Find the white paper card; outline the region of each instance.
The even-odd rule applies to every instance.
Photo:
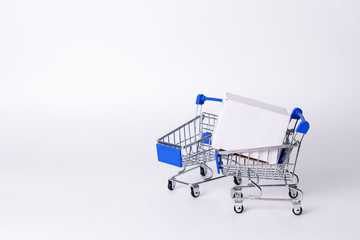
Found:
[[[289,115],[285,108],[279,107],[255,100],[227,93],[216,128],[212,141],[214,149],[233,150],[266,147],[281,145],[283,141],[287,128],[289,120]],[[257,159],[271,163],[277,163],[278,159],[278,150],[274,150],[269,152],[251,153],[250,156]]]

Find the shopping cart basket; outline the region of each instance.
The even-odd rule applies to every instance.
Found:
[[[208,162],[216,160],[215,156],[215,152],[211,146],[211,139],[218,116],[214,114],[202,112],[202,106],[206,100],[213,101],[222,102],[222,99],[205,97],[204,95],[199,94],[196,100],[197,108],[196,113],[196,117],[187,122],[169,133],[158,139],[156,146],[157,147],[158,161],[170,164],[178,167],[182,167],[183,169],[173,176],[168,179],[168,190],[174,190],[176,182],[190,186],[191,194],[195,198],[200,195],[199,184],[203,183],[224,177],[224,174],[213,178],[213,171],[207,164]],[[177,177],[183,174],[196,169],[200,167],[200,174],[205,177],[203,180],[197,182],[191,183],[179,180]]]
[[[291,115],[287,131],[284,140],[283,145],[260,148],[246,149],[231,151],[217,151],[216,156],[218,159],[218,171],[221,170],[222,174],[226,176],[233,176],[236,186],[231,189],[231,196],[235,201],[234,210],[236,213],[240,213],[244,210],[243,203],[244,200],[271,200],[292,201],[293,205],[292,211],[296,215],[300,215],[302,212],[301,202],[303,198],[303,192],[297,186],[299,182],[299,177],[295,174],[295,170],[302,140],[309,128],[309,123],[304,119],[301,108],[295,108]],[[288,187],[288,193],[290,198],[262,198],[262,187]],[[269,156],[270,152],[278,150],[278,160],[276,164],[267,163],[267,161],[259,160],[259,156]],[[257,190],[258,194],[244,196],[242,189],[253,187]],[[247,179],[246,185],[243,182],[243,178]],[[263,184],[266,181],[271,183]]]

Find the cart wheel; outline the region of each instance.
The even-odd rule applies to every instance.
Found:
[[[207,172],[207,169],[203,167],[200,166],[200,172],[201,176],[206,176]]]
[[[236,197],[235,192],[236,191],[232,188],[230,192],[231,196],[231,198],[235,198]]]
[[[239,214],[240,213],[242,213],[244,209],[243,205],[234,205],[234,211]]]
[[[295,208],[297,209],[293,208],[292,211],[295,215],[301,215],[302,213],[302,207],[298,208]]]
[[[175,186],[175,182],[174,182],[170,180],[168,180],[168,188],[170,191],[174,190]]]
[[[234,177],[234,182],[236,185],[240,185],[242,181],[242,179],[235,176]]]
[[[289,190],[289,194],[288,192],[290,198],[294,199],[298,197],[298,192],[297,191],[293,191]]]
[[[193,188],[195,187],[191,187],[191,193],[192,197],[197,198],[200,194],[199,187]]]

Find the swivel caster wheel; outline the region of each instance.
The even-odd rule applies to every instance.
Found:
[[[197,198],[200,194],[199,187],[191,187],[191,193],[192,197]]]
[[[207,172],[207,168],[205,167],[201,167],[200,165],[200,175],[202,176],[206,176]]]
[[[294,199],[298,197],[298,191],[297,191],[293,189],[289,189],[289,193],[288,193],[290,198]]]
[[[234,182],[236,185],[240,185],[242,181],[242,179],[238,177],[234,176]]]
[[[175,182],[171,180],[168,180],[168,189],[171,191],[175,189]]]
[[[299,194],[299,192],[295,190],[296,188],[297,190],[297,187],[295,187],[295,189],[294,188],[289,188],[289,197],[294,199],[295,197],[296,199]]]
[[[292,211],[295,215],[301,215],[302,213],[302,207],[298,208],[293,208]]]
[[[231,196],[231,198],[235,199],[233,198],[238,199],[242,199],[243,197],[243,193],[241,192],[232,191]]]
[[[244,209],[243,205],[234,205],[234,211],[239,214],[240,213],[242,213]]]

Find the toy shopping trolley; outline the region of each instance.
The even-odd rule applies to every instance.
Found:
[[[309,128],[309,123],[304,119],[301,108],[295,108],[292,112],[284,140],[283,144],[279,146],[275,146],[260,148],[245,149],[232,151],[218,151],[216,155],[218,159],[218,167],[224,176],[233,176],[236,186],[232,188],[231,195],[235,202],[234,209],[235,213],[240,213],[244,210],[243,203],[244,200],[273,200],[290,201],[294,204],[292,210],[295,215],[300,215],[302,212],[301,202],[303,197],[303,192],[297,186],[299,182],[299,177],[295,174],[295,170],[302,141]],[[290,198],[262,198],[262,187],[288,187],[288,193]],[[257,195],[249,195],[245,196],[241,191],[245,188],[256,188]],[[277,162],[271,163],[266,159],[275,151],[277,154]],[[263,184],[265,180],[269,184]]]
[[[210,113],[202,112],[202,106],[206,100],[213,101],[222,102],[222,99],[205,97],[204,95],[199,94],[196,100],[197,108],[196,113],[196,117],[187,122],[169,133],[158,139],[156,146],[157,148],[158,161],[170,164],[178,167],[182,167],[183,169],[173,176],[168,179],[168,190],[174,190],[176,182],[190,186],[191,194],[195,198],[200,195],[199,184],[224,177],[224,176],[213,177],[213,170],[206,164],[209,162],[215,160],[215,152],[211,146],[211,139],[218,116]],[[199,168],[201,176],[205,177],[202,181],[191,183],[179,180],[177,177],[183,174],[196,169]]]

